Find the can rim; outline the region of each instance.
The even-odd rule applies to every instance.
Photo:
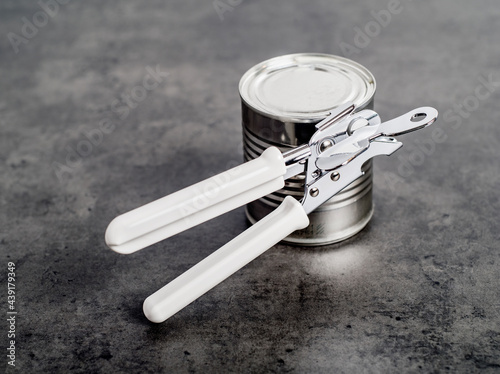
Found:
[[[239,85],[239,91],[240,97],[243,103],[256,112],[264,116],[285,122],[304,123],[313,123],[319,121],[328,115],[331,110],[342,103],[337,103],[337,105],[324,109],[302,115],[297,115],[297,113],[276,113],[273,109],[258,102],[250,96],[248,90],[259,75],[266,71],[271,72],[295,66],[300,66],[305,63],[305,59],[310,58],[311,60],[318,59],[323,59],[336,64],[338,68],[347,69],[358,76],[366,86],[364,94],[360,96],[360,102],[355,102],[358,109],[363,108],[371,102],[376,90],[376,80],[372,73],[364,66],[354,61],[341,56],[321,53],[297,53],[274,57],[259,63],[247,70],[240,80]],[[300,59],[304,61],[297,61]]]

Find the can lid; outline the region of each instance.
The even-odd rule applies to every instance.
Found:
[[[250,107],[261,114],[287,122],[316,122],[327,116],[331,110],[347,102],[353,102],[358,108],[363,107],[370,102],[375,92],[376,86],[375,78],[365,67],[351,60],[337,56],[325,54],[302,53],[282,56],[265,61],[249,69],[240,80],[239,89],[242,100]]]

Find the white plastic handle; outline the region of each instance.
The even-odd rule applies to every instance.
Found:
[[[132,253],[176,234],[277,190],[283,188],[286,169],[282,154],[277,147],[270,147],[263,152],[261,156],[253,160],[172,194],[116,217],[109,225],[106,231],[105,238],[107,245],[116,252],[127,254]]]
[[[296,230],[307,227],[309,220],[301,204],[292,197],[287,196],[278,208],[241,234],[212,254],[159,290],[146,299],[143,306],[144,313],[149,320],[156,323],[164,321],[211,289],[238,270],[253,260],[281,240]]]

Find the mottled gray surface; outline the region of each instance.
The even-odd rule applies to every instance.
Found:
[[[121,256],[104,247],[104,231],[112,217],[225,169],[229,161],[241,160],[240,108],[237,87],[240,76],[255,63],[281,54],[309,51],[345,55],[339,43],[355,44],[355,27],[365,28],[373,18],[371,10],[387,9],[389,1],[279,1],[247,0],[219,18],[211,1],[134,2],[130,1],[82,1],[60,6],[55,15],[15,52],[8,38],[10,32],[22,36],[23,17],[45,21],[36,2],[11,0],[0,4],[0,91],[1,282],[4,295],[0,312],[6,313],[6,261],[16,262],[18,319],[16,368],[7,372],[31,373],[100,372],[172,373],[273,372],[317,373],[346,372],[500,372],[499,135],[498,91],[489,94],[480,88],[481,100],[472,99],[481,74],[500,81],[500,8],[496,0],[404,1],[387,26],[351,57],[368,67],[378,79],[376,108],[385,120],[421,105],[437,106],[442,115],[438,125],[446,139],[419,159],[417,145],[432,140],[431,128],[404,138],[405,146],[395,157],[378,159],[375,164],[375,214],[367,229],[344,243],[314,249],[278,245],[163,324],[150,324],[141,313],[144,298],[248,227],[242,208],[130,256]],[[64,164],[69,149],[74,149],[106,118],[115,126],[87,156],[78,160],[58,178],[54,162]],[[169,74],[128,114],[115,100],[142,84],[149,65]],[[465,100],[469,106],[462,119],[443,114]],[[7,322],[0,338],[5,353]]]

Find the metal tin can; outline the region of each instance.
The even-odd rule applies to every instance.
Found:
[[[257,158],[268,146],[275,146],[284,152],[307,142],[316,130],[315,125],[327,116],[331,110],[347,102],[353,102],[358,109],[373,109],[373,102],[376,85],[374,77],[365,67],[351,60],[333,55],[304,53],[281,56],[263,62],[249,69],[240,80],[239,89],[242,105],[243,144],[245,161]],[[307,228],[295,232],[286,238],[284,242],[313,246],[338,242],[358,233],[369,221],[373,213],[372,192],[372,164],[370,160],[364,166],[365,174],[360,178],[309,215],[310,224]],[[299,175],[286,181],[283,189],[248,204],[246,208],[246,214],[251,223],[255,223],[276,208],[288,194],[300,200],[303,196],[304,175]]]

